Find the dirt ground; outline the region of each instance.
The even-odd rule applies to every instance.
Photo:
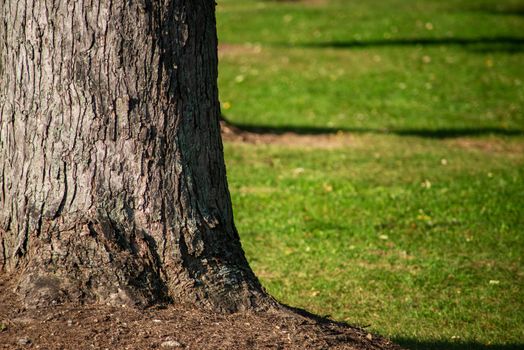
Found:
[[[221,121],[222,139],[227,142],[255,144],[269,144],[292,147],[302,148],[306,147],[322,149],[332,149],[352,145],[354,141],[350,134],[341,132],[337,133],[315,134],[298,134],[294,132],[289,132],[279,133],[248,131],[241,129],[230,123],[225,121]]]
[[[365,350],[370,349],[397,350],[402,349],[386,339],[371,334],[364,330],[291,310],[286,308],[262,313],[244,312],[225,315],[173,305],[157,306],[142,310],[101,305],[58,305],[51,307],[35,309],[25,309],[11,290],[8,281],[0,281],[0,349],[156,349],[360,349]]]

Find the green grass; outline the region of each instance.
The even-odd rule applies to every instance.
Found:
[[[498,5],[468,1],[383,1],[371,4],[354,1],[339,1],[329,5],[317,6],[261,1],[229,1],[221,0],[218,15],[221,42],[230,44],[221,50],[220,82],[223,111],[228,118],[237,123],[274,126],[297,126],[377,129],[450,128],[524,130],[524,15],[524,3],[505,1]]]
[[[264,147],[233,144],[227,146],[229,176],[238,227],[250,262],[268,290],[284,302],[355,324],[370,325],[372,330],[397,338],[424,340],[462,340],[483,343],[521,343],[524,339],[524,279],[522,255],[524,244],[522,206],[524,202],[524,174],[522,145],[506,154],[461,147],[446,141],[432,141],[394,136],[359,136],[359,146],[333,150],[300,150],[272,146]]]
[[[267,289],[281,301],[354,324],[370,325],[369,329],[393,338],[411,349],[516,349],[524,346],[524,1],[390,0],[372,2],[312,0],[301,2],[219,0],[217,11],[220,43],[220,92],[223,112],[232,122],[246,126],[264,126],[275,131],[294,130],[310,134],[347,130],[352,138],[349,146],[327,148],[226,144],[225,149],[236,220],[249,261]]]

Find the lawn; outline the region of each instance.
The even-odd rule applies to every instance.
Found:
[[[222,111],[228,120],[244,128],[276,133],[290,131],[321,136],[342,131],[339,137],[350,140],[328,148],[315,142],[311,145],[225,143],[225,150],[236,221],[249,261],[267,289],[283,302],[352,323],[387,336],[411,349],[515,349],[524,347],[524,1],[442,1],[386,0],[374,2],[313,0],[293,1],[218,0],[217,15],[220,44],[219,80]]]

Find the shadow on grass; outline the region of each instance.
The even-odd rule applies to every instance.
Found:
[[[512,6],[502,6],[495,2],[493,3],[489,3],[474,5],[466,9],[466,10],[485,13],[493,15],[508,16],[524,16],[524,4],[516,4]]]
[[[391,348],[401,350],[398,346],[407,350],[524,350],[524,344],[518,344],[514,343],[510,344],[491,344],[489,345],[476,342],[466,341],[446,341],[434,340],[422,341],[414,339],[404,338],[395,338],[391,339],[395,345],[391,344]],[[329,315],[321,316],[313,314],[303,309],[282,304],[281,305],[285,308],[306,318],[314,320],[320,324],[335,324],[342,327],[350,328],[356,333],[364,336],[368,334],[367,326],[362,327],[354,326],[342,321],[333,321]],[[390,344],[387,339],[380,336],[375,340],[379,344]],[[375,334],[373,338],[377,337]]]
[[[423,47],[436,46],[458,46],[467,48],[474,51],[487,52],[496,52],[500,51],[507,52],[520,52],[524,51],[524,38],[520,37],[502,36],[497,37],[461,38],[417,38],[383,39],[363,41],[358,40],[340,41],[334,41],[314,43],[300,43],[292,45],[293,47],[318,48],[350,49],[355,48],[384,47],[423,46]]]
[[[524,349],[524,344],[493,344],[489,345],[473,342],[464,342],[456,341],[458,342],[435,341],[419,341],[411,339],[397,338],[398,339],[393,339],[396,343],[409,350],[520,350]]]
[[[330,315],[322,316],[313,314],[304,309],[294,307],[284,304],[280,304],[283,309],[302,316],[307,319],[312,320],[318,324],[325,326],[325,330],[328,335],[328,338],[337,339],[343,342],[339,345],[347,345],[352,344],[363,350],[372,349],[397,350],[406,350],[390,340],[379,335],[374,334],[371,338],[368,338],[369,332],[361,327],[351,325],[345,322],[332,320]],[[331,342],[330,346],[336,346],[337,344]],[[337,328],[329,327],[333,325],[339,326]]]
[[[384,129],[362,128],[347,128],[317,127],[291,126],[287,125],[281,126],[258,126],[233,123],[227,122],[242,131],[258,134],[274,134],[276,135],[288,133],[293,133],[301,135],[311,135],[334,134],[339,132],[358,133],[389,134],[404,136],[411,136],[440,139],[461,137],[470,136],[483,136],[487,135],[508,136],[520,136],[524,135],[524,130],[516,129],[511,129],[491,127],[481,128],[452,128],[430,129]]]

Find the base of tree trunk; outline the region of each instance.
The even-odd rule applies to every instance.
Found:
[[[135,308],[110,306],[97,304],[81,305],[77,303],[69,303],[35,309],[25,309],[16,295],[12,293],[9,282],[0,280],[0,343],[6,348],[21,348],[28,345],[45,349],[104,349],[160,349],[179,348],[202,349],[350,349],[366,350],[371,349],[400,350],[401,348],[384,338],[371,334],[365,330],[314,316],[303,311],[281,306],[275,307],[264,312],[254,312],[242,311],[231,314],[217,313],[183,305],[163,304],[140,310]]]
[[[235,261],[204,259],[195,263],[200,274],[195,275],[187,262],[177,263],[170,267],[160,263],[156,257],[151,256],[155,251],[145,237],[136,237],[126,242],[123,237],[115,237],[119,231],[113,228],[105,230],[94,225],[85,233],[79,231],[61,232],[58,239],[52,237],[31,247],[18,267],[10,272],[0,274],[0,279],[9,280],[12,288],[26,308],[43,308],[66,303],[81,304],[98,304],[141,309],[159,304],[173,304],[191,306],[221,312],[232,312],[246,310],[257,311],[274,307],[277,303],[265,291],[247,264],[240,259]]]

